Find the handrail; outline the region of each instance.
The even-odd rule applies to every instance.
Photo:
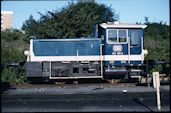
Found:
[[[141,51],[142,49],[141,56],[141,63],[143,63],[143,55],[144,57],[143,50],[143,37],[141,37]]]
[[[51,61],[48,63],[50,64],[49,69],[50,67],[49,72],[50,74],[49,79],[53,78],[51,76]]]
[[[102,54],[102,46],[105,44],[100,44],[100,55],[101,67],[101,76],[103,76],[103,70],[102,57],[103,57]]]
[[[130,45],[130,37],[128,37],[128,63],[130,63],[130,48],[131,50]]]

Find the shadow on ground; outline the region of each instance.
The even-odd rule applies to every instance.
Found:
[[[89,84],[93,83],[91,84],[96,83],[109,83],[105,80],[101,79],[96,79],[92,78],[94,79],[62,79],[54,80],[46,81],[39,79],[35,80],[37,79],[30,79],[29,82],[31,84],[53,84],[57,83],[66,84]]]
[[[10,89],[10,83],[6,82],[1,82],[1,93],[4,91],[8,91],[6,90]]]

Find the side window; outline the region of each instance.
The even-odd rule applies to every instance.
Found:
[[[108,41],[111,42],[117,42],[117,30],[108,30]]]
[[[118,30],[119,32],[119,42],[126,42],[126,30]]]
[[[139,43],[139,32],[137,31],[131,31],[131,46],[137,46]]]

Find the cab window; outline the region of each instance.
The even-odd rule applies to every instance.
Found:
[[[137,31],[133,31],[129,32],[131,33],[131,46],[137,46],[139,43],[139,37],[138,39],[139,35],[139,32]]]
[[[119,32],[119,42],[126,42],[126,30],[118,30]]]
[[[108,33],[108,41],[111,42],[117,42],[117,30],[109,30]]]
[[[127,33],[126,29],[114,29],[116,30],[112,29],[109,29],[108,32],[108,42],[111,43],[122,43],[127,41]]]

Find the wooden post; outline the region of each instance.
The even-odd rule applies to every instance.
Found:
[[[160,88],[160,83],[159,72],[153,72],[153,85],[155,89],[156,87],[157,99],[157,105],[159,112],[161,110],[161,106],[160,95],[160,91],[159,86]]]
[[[156,73],[157,72],[153,72],[153,87],[156,88],[156,75],[155,77]]]

